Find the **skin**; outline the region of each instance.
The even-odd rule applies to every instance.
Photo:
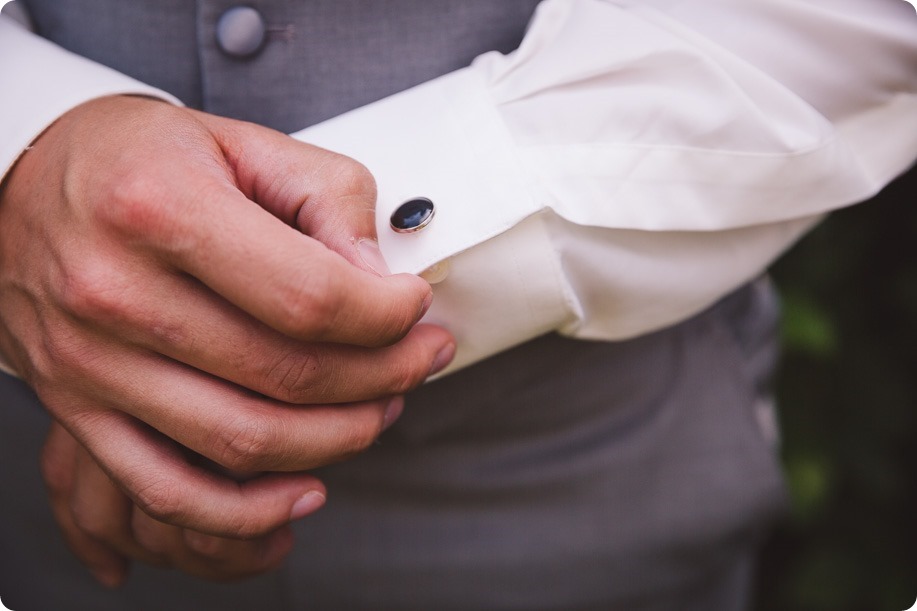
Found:
[[[211,579],[234,579],[276,567],[293,545],[288,523],[321,507],[326,492],[321,483],[303,471],[350,457],[368,447],[402,411],[401,395],[447,364],[454,354],[454,339],[441,328],[417,324],[433,297],[428,283],[410,274],[390,275],[375,243],[375,184],[367,170],[352,159],[298,142],[273,130],[136,97],[117,96],[92,101],[70,111],[41,135],[9,174],[0,193],[0,352],[35,390],[55,420],[43,451],[42,466],[55,515],[73,552],[108,586],[123,582],[130,559],[176,568]]]

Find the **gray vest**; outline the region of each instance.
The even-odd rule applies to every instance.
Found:
[[[0,484],[22,498],[4,509],[25,519],[27,536],[5,531],[0,543],[16,547],[20,564],[0,570],[0,595],[18,610],[15,601],[44,596],[44,608],[139,609],[606,609],[738,609],[748,574],[748,551],[766,521],[783,506],[783,490],[771,443],[766,438],[776,310],[772,289],[763,280],[744,287],[709,310],[670,329],[620,343],[579,342],[548,335],[411,393],[404,416],[369,453],[319,472],[330,490],[327,507],[297,525],[298,546],[283,571],[239,585],[215,587],[152,569],[138,568],[128,586],[117,593],[98,592],[70,574],[78,570],[55,538],[33,463],[45,420],[30,392],[17,382],[0,379],[0,434],[27,431],[0,443],[3,469],[28,474]],[[488,50],[510,51],[520,42],[536,0],[253,0],[265,23],[265,43],[250,57],[233,56],[217,45],[216,23],[232,4],[222,0],[82,0],[28,0],[37,31],[69,49],[172,92],[193,107],[293,131],[468,64],[475,55]],[[41,584],[63,583],[80,592],[57,596]],[[18,522],[2,519],[0,528],[22,532]]]

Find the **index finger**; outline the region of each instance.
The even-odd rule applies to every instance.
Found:
[[[251,201],[230,185],[214,183],[208,191],[208,201],[188,208],[181,220],[183,240],[170,253],[175,265],[204,283],[228,300],[268,325],[292,337],[310,341],[326,341],[368,346],[386,345],[400,339],[421,317],[432,301],[432,290],[424,280],[409,274],[382,277],[359,269],[316,240],[297,231]]]
[[[247,539],[267,534],[318,509],[325,501],[325,487],[312,476],[302,473],[268,474],[243,482],[237,482],[192,464],[181,447],[124,413],[109,411],[95,413],[93,427],[104,434],[80,435],[85,446],[106,472],[144,512],[158,521],[212,535]]]
[[[355,265],[386,275],[387,268],[377,252],[369,262],[357,245],[366,240],[376,243],[375,207],[377,194],[375,179],[367,168],[354,159],[295,139],[287,135],[256,124],[228,119],[194,111],[196,116],[211,132],[218,142],[231,170],[234,183],[247,197],[286,223],[317,239]]]

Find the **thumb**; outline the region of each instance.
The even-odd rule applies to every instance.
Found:
[[[344,155],[301,142],[279,132],[257,125],[199,113],[199,117],[209,128],[223,150],[237,186],[246,196],[283,221],[322,243],[358,267],[382,276],[391,274],[378,246],[375,221],[376,185],[372,174],[359,162]]]

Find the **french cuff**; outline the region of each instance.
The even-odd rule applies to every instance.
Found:
[[[124,94],[149,96],[180,104],[176,98],[158,89],[142,83],[118,72],[69,52],[27,31],[10,19],[0,16],[0,74],[4,75],[3,89],[7,92],[0,104],[3,115],[0,136],[0,181],[4,177],[19,157],[42,132],[62,115],[82,103],[105,96]]]
[[[512,153],[514,147],[478,75],[466,68],[293,134],[295,138],[351,156],[366,165],[376,179],[378,188],[376,219],[380,247],[392,271],[418,274],[448,260],[449,276],[434,286],[435,300],[424,321],[442,325],[456,335],[458,351],[448,373],[568,323],[577,313],[576,301],[564,283],[559,262],[540,213],[544,207],[532,195],[524,173]],[[423,230],[407,234],[395,233],[389,226],[390,215],[401,203],[416,197],[427,197],[435,204],[435,219]]]
[[[524,219],[511,229],[459,253],[450,258],[448,278],[434,285],[434,302],[423,321],[443,326],[455,335],[457,342],[456,355],[451,365],[439,375],[448,374],[541,335],[566,326],[577,326],[580,319],[578,302],[566,282],[546,225],[548,212],[542,212]]]

